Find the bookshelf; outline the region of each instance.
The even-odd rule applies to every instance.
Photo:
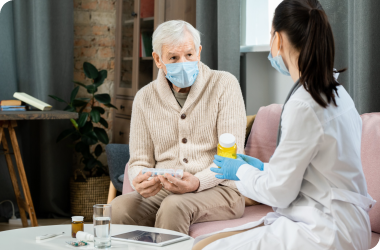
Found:
[[[116,33],[115,62],[115,106],[119,109],[113,111],[113,143],[129,144],[129,140],[130,124],[133,100],[138,90],[153,81],[157,76],[158,70],[148,49],[146,53],[142,53],[143,37],[147,38],[151,37],[155,28],[163,22],[170,20],[184,20],[190,23],[195,27],[195,14],[196,0],[116,0]]]

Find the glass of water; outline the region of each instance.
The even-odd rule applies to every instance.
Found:
[[[93,218],[94,228],[94,244],[95,248],[106,249],[110,248],[111,246],[110,223],[111,225],[111,215],[112,209],[110,204],[98,204],[93,206],[94,210]]]

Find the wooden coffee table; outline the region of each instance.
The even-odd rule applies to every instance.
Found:
[[[52,249],[57,250],[61,249],[65,250],[70,249],[95,249],[92,242],[87,246],[74,248],[64,243],[67,241],[75,241],[77,240],[71,237],[71,225],[58,225],[54,226],[46,226],[23,228],[0,232],[0,249],[25,250],[37,250]],[[111,249],[140,250],[158,249],[165,250],[191,250],[194,240],[192,237],[191,239],[162,247],[155,247],[146,245],[130,243],[112,240],[112,245]],[[151,232],[166,233],[180,235],[184,235],[181,233],[169,230],[149,227],[124,225],[111,224],[111,235],[114,235],[136,230],[143,230]],[[61,233],[64,232],[66,233],[62,236],[38,242],[34,238],[37,236],[46,234]],[[84,224],[84,231],[93,234],[93,224]]]

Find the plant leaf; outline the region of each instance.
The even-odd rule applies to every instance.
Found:
[[[107,70],[102,70],[100,71],[99,72],[98,76],[95,80],[94,78],[94,85],[98,86],[97,87],[101,86],[104,82],[104,81],[107,77]]]
[[[93,131],[89,131],[89,132],[82,135],[81,141],[87,145],[94,145],[94,144],[98,143],[98,139],[96,133]]]
[[[100,114],[104,114],[105,112],[105,110],[101,107],[93,107],[92,110],[97,110]]]
[[[101,161],[98,160],[98,166],[102,169],[104,166]]]
[[[74,83],[79,85],[83,87],[87,87],[86,86],[85,84],[74,81],[73,80]]]
[[[94,168],[97,164],[97,160],[94,158],[92,159],[91,159],[87,162],[86,167],[86,169],[90,170]]]
[[[80,127],[80,132],[83,134],[85,134],[93,130],[93,125],[91,121],[87,121],[85,125],[81,128]]]
[[[70,102],[71,104],[73,102],[78,92],[80,87],[78,86],[76,87],[75,87],[71,93]]]
[[[74,141],[76,141],[80,139],[81,137],[81,135],[77,129],[71,136],[71,139]]]
[[[102,117],[100,117],[100,121],[99,121],[101,125],[102,125],[106,128],[108,128],[108,122]]]
[[[85,74],[88,77],[86,78],[95,79],[98,77],[98,71],[95,66],[90,63],[86,62],[84,62],[83,67]]]
[[[91,100],[90,98],[76,98],[76,100],[79,100],[87,102]]]
[[[105,104],[104,105],[110,108],[113,108],[118,110],[119,109],[110,103],[107,103]]]
[[[87,106],[87,105],[83,106],[82,106],[79,111],[78,113],[82,113]]]
[[[91,85],[87,85],[86,88],[88,93],[93,94],[97,92],[97,90],[98,90],[96,85],[92,84]]]
[[[99,144],[98,144],[95,149],[95,153],[96,157],[99,157],[103,151],[103,149],[101,145]]]
[[[94,131],[96,134],[96,135],[100,142],[101,142],[107,145],[109,143],[109,139],[107,134],[105,130],[104,129],[95,127],[94,130]]]
[[[94,96],[96,100],[100,103],[106,104],[110,103],[111,99],[109,94],[98,94]]]
[[[100,119],[100,114],[98,110],[93,108],[90,113],[92,121],[95,123],[98,123]]]
[[[62,133],[58,136],[56,141],[57,143],[64,139],[68,138],[71,135],[76,131],[74,128],[69,128],[71,129],[67,129],[61,132]]]
[[[79,143],[76,143],[75,147],[75,151],[77,152],[81,152],[82,153],[88,151],[89,153],[89,146],[85,144],[81,141],[77,142]]]
[[[60,98],[52,95],[47,95],[50,97],[56,100],[57,101],[67,103],[67,102]]]
[[[71,122],[77,131],[79,129],[78,124],[74,119],[70,119]]]
[[[87,102],[81,100],[75,99],[74,101],[73,99],[72,105],[75,107],[81,107],[88,104],[87,103]]]
[[[85,112],[84,112],[82,113],[81,113],[78,119],[78,123],[77,121],[79,127],[81,128],[82,127],[86,124],[88,116],[89,116],[89,113]]]
[[[71,112],[75,112],[76,111],[75,107],[73,107],[69,105],[65,107],[64,110],[65,111]]]

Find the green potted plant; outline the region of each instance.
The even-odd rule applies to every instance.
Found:
[[[108,170],[98,158],[103,153],[103,147],[101,143],[106,145],[110,142],[106,130],[108,127],[108,123],[101,115],[105,113],[105,107],[117,109],[111,102],[111,98],[109,94],[96,94],[99,88],[107,77],[107,70],[98,71],[91,63],[84,62],[83,67],[86,77],[91,80],[91,84],[87,85],[77,82],[73,82],[77,85],[71,93],[70,100],[66,101],[56,96],[48,95],[53,99],[67,104],[65,111],[76,112],[80,113],[77,120],[71,119],[72,128],[62,131],[57,138],[57,143],[68,138],[74,143],[70,145],[80,156],[80,162],[81,168],[77,168],[74,172],[74,178],[70,179],[71,197],[71,213],[85,216],[85,220],[92,220],[92,205],[97,204],[106,203],[107,200],[108,190],[110,180],[108,174]],[[91,97],[89,98],[76,98],[80,87],[85,88]],[[78,171],[81,174],[77,176]]]

